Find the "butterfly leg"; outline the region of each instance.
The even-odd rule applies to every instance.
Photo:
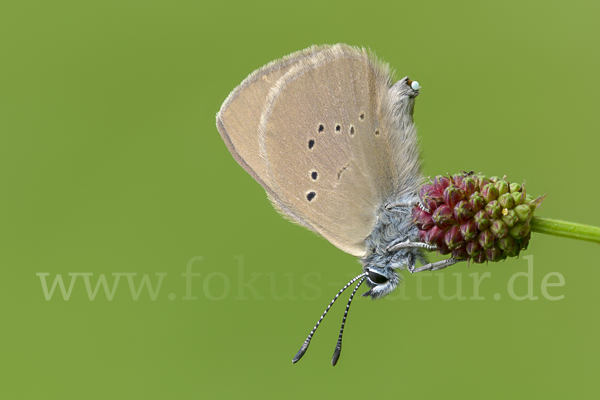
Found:
[[[412,208],[415,206],[417,206],[424,211],[431,214],[431,212],[424,204],[419,201],[415,201],[417,202],[408,202],[392,203],[388,204],[385,206],[386,210],[390,211],[394,211],[394,209],[401,208]]]
[[[425,265],[417,269],[413,269],[411,272],[433,271],[437,270],[442,269],[455,264],[459,262],[465,261],[467,260],[463,259],[449,258],[450,259],[443,260]]]
[[[437,250],[437,247],[435,246],[420,242],[412,242],[408,239],[402,241],[400,239],[395,241],[389,246],[386,249],[387,252],[394,252],[404,248],[423,248],[427,250],[432,251]]]

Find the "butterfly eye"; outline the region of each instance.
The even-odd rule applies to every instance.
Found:
[[[374,283],[379,284],[383,284],[387,282],[389,280],[386,277],[372,270],[369,270],[368,273],[368,278]]]

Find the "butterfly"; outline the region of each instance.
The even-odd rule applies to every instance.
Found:
[[[428,264],[421,251],[435,248],[419,241],[418,230],[410,215],[415,204],[420,205],[418,192],[424,181],[420,168],[416,129],[413,119],[414,104],[420,88],[419,83],[405,77],[394,83],[389,66],[364,49],[341,44],[309,47],[272,62],[253,72],[228,96],[217,115],[217,127],[228,149],[239,164],[266,190],[268,197],[279,212],[291,220],[319,234],[341,250],[361,258],[362,272],[341,289],[326,309],[294,358],[294,364],[304,355],[317,328],[340,294],[357,281],[347,305],[332,361],[335,366],[340,356],[344,326],[353,297],[362,283],[366,282],[370,289],[362,295],[377,299],[391,293],[400,282],[399,270],[407,269],[411,272],[443,268],[459,261],[454,259]],[[415,269],[417,260],[423,264],[421,268]]]

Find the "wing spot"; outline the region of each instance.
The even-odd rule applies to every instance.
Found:
[[[335,129],[336,133],[342,132],[341,131],[341,127],[338,123],[335,127]]]
[[[362,122],[365,118],[365,115],[366,114],[362,113],[359,115],[359,118]]]
[[[337,174],[337,181],[339,182],[340,179],[343,172],[348,168],[349,164],[349,163],[347,164],[340,169]]]
[[[311,201],[315,198],[316,194],[316,192],[312,191],[306,194],[308,195],[306,196],[308,201],[310,202]]]
[[[349,134],[352,136],[354,136],[355,132],[355,129],[353,125],[351,125],[349,130]]]
[[[375,132],[374,132],[376,136],[379,135],[380,131],[379,130],[375,130]]]
[[[314,147],[315,141],[316,140],[312,140],[312,139],[308,141],[308,148],[311,149]]]
[[[324,132],[325,127],[324,126],[323,124],[319,124],[318,128],[318,132],[320,133]]]
[[[316,171],[312,171],[311,174],[311,178],[314,180],[316,180],[318,176],[318,173]]]

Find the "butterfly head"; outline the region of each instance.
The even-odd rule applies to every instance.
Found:
[[[394,291],[401,281],[401,277],[398,273],[399,270],[414,267],[414,262],[419,257],[418,250],[405,248],[393,253],[381,254],[373,254],[363,266],[363,271],[366,275],[365,281],[370,289],[363,296],[369,296],[373,300],[381,298]]]
[[[397,86],[400,92],[405,95],[409,97],[413,98],[419,95],[421,86],[418,81],[412,80],[409,77],[405,77],[396,83]]]
[[[361,296],[370,296],[373,300],[381,298],[394,291],[397,286],[400,282],[400,277],[395,269],[388,266],[377,266],[367,265],[362,268],[366,274],[365,283],[371,288]]]
[[[375,300],[383,297],[394,291],[399,284],[401,283],[402,279],[398,272],[399,270],[406,269],[410,270],[414,268],[416,260],[424,260],[418,249],[412,248],[402,248],[395,252],[381,255],[379,254],[374,254],[369,257],[367,262],[363,265],[363,272],[365,275],[365,281],[370,288],[363,296],[368,296]]]

